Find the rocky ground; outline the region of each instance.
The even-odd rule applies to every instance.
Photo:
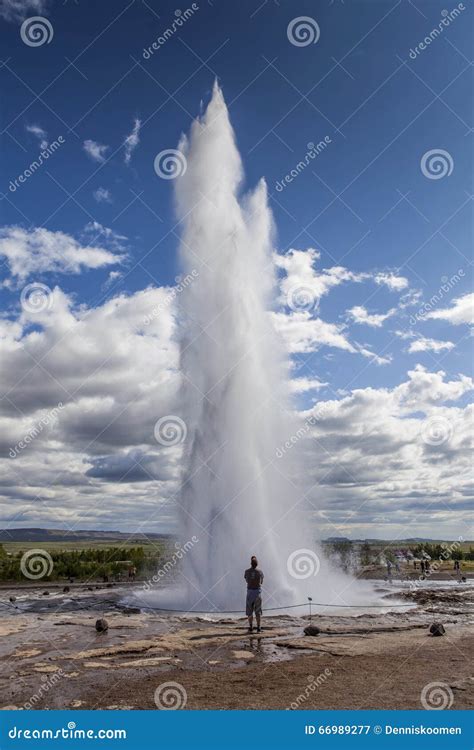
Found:
[[[0,707],[45,709],[80,708],[150,709],[169,704],[194,709],[374,708],[422,709],[424,700],[441,700],[454,709],[474,707],[474,689],[469,668],[473,658],[472,617],[474,585],[437,582],[419,590],[386,588],[388,611],[383,614],[316,614],[311,620],[320,630],[319,636],[304,636],[308,615],[266,617],[262,634],[247,635],[245,619],[172,616],[123,607],[124,590],[117,588],[71,587],[70,593],[51,587],[45,596],[43,586],[0,591]],[[443,622],[447,633],[442,637],[430,636],[429,627],[434,622]],[[106,618],[109,630],[99,634],[94,626],[98,618]],[[430,699],[431,683],[441,683]],[[393,606],[405,600],[409,608]]]

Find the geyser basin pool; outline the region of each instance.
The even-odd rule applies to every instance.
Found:
[[[244,586],[243,573],[252,554],[257,555],[265,575],[265,607],[286,607],[306,601],[308,596],[323,601],[362,605],[375,597],[371,585],[358,583],[329,564],[314,546],[314,530],[309,530],[304,467],[300,460],[300,447],[291,439],[299,434],[289,387],[289,362],[273,326],[271,312],[276,300],[271,217],[263,179],[251,193],[241,194],[243,170],[222,92],[216,83],[207,111],[192,124],[189,138],[183,137],[180,143],[180,174],[175,180],[176,203],[181,232],[180,254],[184,278],[192,279],[179,294],[183,387],[175,419],[185,438],[183,443],[181,488],[178,498],[181,546],[187,548],[179,564],[180,590],[172,595],[157,589],[140,597],[146,603],[191,610],[241,610]],[[292,450],[280,450],[290,442]]]

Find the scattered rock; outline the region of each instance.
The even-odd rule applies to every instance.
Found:
[[[10,596],[9,599],[10,603],[14,603],[16,601],[16,597],[14,596]]]
[[[176,663],[181,663],[181,659],[169,656],[160,656],[158,657],[152,657],[127,661],[116,663],[114,663],[114,667],[134,668],[138,668],[144,666],[160,666],[163,662]]]
[[[47,596],[49,595],[49,591],[44,591],[43,594],[43,596]]]
[[[445,629],[442,623],[433,623],[430,628],[430,632],[432,636],[441,636],[445,635]]]
[[[127,711],[134,710],[135,706],[131,705],[124,705],[114,704],[106,707],[107,710],[125,710]]]
[[[41,663],[38,662],[32,667],[33,671],[45,674],[54,673],[59,671],[60,669],[58,666]]]
[[[456,682],[450,684],[450,687],[454,690],[459,690],[461,691],[466,690],[470,690],[474,685],[474,677],[468,677],[463,679]]]
[[[141,612],[140,608],[134,607],[123,607],[122,610],[123,614],[131,615],[140,614]]]
[[[251,652],[243,650],[233,650],[232,653],[235,659],[241,660],[243,659],[245,660],[254,658],[255,654]]]
[[[308,626],[304,628],[304,634],[307,636],[318,636],[320,632],[320,630],[317,626],[309,625]]]
[[[39,655],[42,653],[40,649],[34,648],[30,649],[16,650],[13,655],[15,657],[24,658],[28,658]]]
[[[63,593],[67,593],[70,592],[70,588],[69,586],[65,586],[63,589]]]
[[[97,632],[104,632],[108,630],[108,621],[103,618],[97,620],[95,624],[95,628]]]

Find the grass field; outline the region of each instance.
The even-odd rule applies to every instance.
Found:
[[[109,549],[112,547],[119,547],[125,551],[132,548],[142,547],[146,555],[152,554],[163,551],[166,547],[166,543],[160,540],[148,542],[136,541],[131,537],[128,542],[122,542],[111,539],[98,541],[94,540],[74,541],[68,542],[44,541],[1,542],[4,551],[13,555],[33,549],[40,548],[51,552],[68,551],[79,551],[93,549]]]

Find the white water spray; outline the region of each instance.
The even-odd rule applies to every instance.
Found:
[[[282,607],[306,601],[307,596],[330,603],[362,603],[349,577],[328,568],[328,563],[314,544],[314,531],[306,533],[309,524],[302,479],[302,467],[297,464],[298,446],[282,455],[277,449],[299,431],[289,395],[289,366],[268,314],[276,295],[272,247],[272,218],[263,179],[252,193],[241,196],[242,166],[221,89],[215,84],[212,99],[203,116],[193,123],[189,139],[183,138],[179,147],[186,160],[186,171],[176,179],[177,214],[183,228],[180,253],[184,275],[193,274],[194,279],[180,295],[181,361],[184,382],[179,414],[188,428],[184,445],[182,486],[179,499],[181,545],[185,545],[179,577],[182,587],[178,597],[159,595],[160,604],[194,610],[242,610],[245,595],[243,572],[255,553],[264,572],[265,607]]]

